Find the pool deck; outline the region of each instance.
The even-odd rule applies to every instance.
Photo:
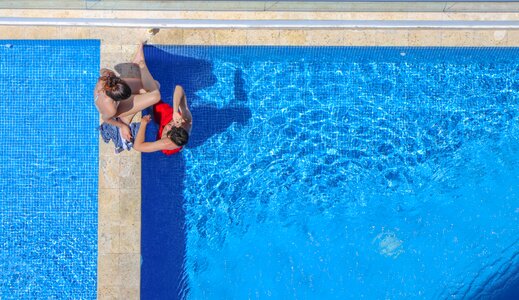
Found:
[[[113,144],[106,144],[99,139],[99,152],[98,283],[98,299],[140,299],[140,291],[141,173],[140,153],[133,151],[114,155]],[[388,46],[519,46],[519,30],[431,29],[200,29],[191,28],[182,29],[169,28],[162,30],[150,40],[149,44],[230,45],[287,45]],[[490,20],[519,21],[519,13],[462,13],[360,12],[258,12],[154,11],[138,12],[134,11],[82,10],[30,10],[0,9],[0,17],[39,18],[119,18],[193,20],[351,20],[420,20],[443,21],[449,20],[472,21]],[[111,68],[118,63],[130,60],[137,44],[137,39],[146,35],[146,28],[79,27],[34,26],[0,26],[0,39],[101,39],[101,66]]]

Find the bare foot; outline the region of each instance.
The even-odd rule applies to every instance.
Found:
[[[147,29],[145,37],[139,40],[139,43],[136,50],[132,63],[136,64],[140,66],[144,63],[145,64],[144,60],[145,60],[144,56],[143,49],[144,44],[147,44],[148,40],[149,40],[157,34],[160,30],[159,28],[149,28],[151,29]]]

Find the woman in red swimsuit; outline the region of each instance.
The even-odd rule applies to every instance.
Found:
[[[161,101],[153,106],[154,119],[159,125],[159,129],[156,142],[145,142],[145,137],[146,127],[150,120],[149,114],[141,118],[141,124],[133,145],[134,149],[141,152],[149,152],[162,151],[164,154],[169,155],[180,152],[185,144],[187,144],[192,127],[192,115],[188,108],[185,93],[181,85],[175,87],[173,98],[173,108],[169,105]]]

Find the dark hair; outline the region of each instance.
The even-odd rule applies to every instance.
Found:
[[[171,140],[174,143],[178,146],[182,146],[188,143],[189,135],[188,133],[184,128],[180,127],[172,127],[172,129],[171,130],[167,132],[167,135]]]
[[[124,100],[129,98],[132,94],[131,89],[125,81],[111,73],[107,74],[109,75],[101,76],[99,79],[105,81],[104,88],[106,95],[115,101],[119,101]]]

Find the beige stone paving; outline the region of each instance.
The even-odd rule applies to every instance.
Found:
[[[99,148],[98,286],[98,299],[139,299],[140,277],[141,185],[141,165],[139,153],[133,151],[114,155],[112,144],[104,144],[100,139]],[[164,29],[151,40],[151,44],[234,45],[317,45],[372,46],[376,45],[393,46],[519,46],[519,30],[345,30],[281,30],[273,29],[251,30],[224,29],[214,30],[181,29]],[[112,67],[123,60],[129,60],[135,50],[137,36],[144,37],[146,30],[135,28],[85,28],[28,26],[22,27],[0,26],[0,39],[101,39],[101,67]],[[397,14],[365,13],[333,13],[327,16],[331,19],[341,17],[368,19],[481,19],[517,19],[519,14],[456,14],[426,13],[416,14],[401,13]],[[193,18],[219,18],[268,18],[270,14],[260,13],[227,13],[177,12],[150,12],[150,16],[176,15]],[[0,10],[1,16],[42,16],[32,11]],[[48,11],[45,16],[82,16],[80,11]],[[114,17],[113,12],[96,12],[88,11],[84,14],[105,17]],[[293,13],[277,13],[269,17],[276,18],[294,18]],[[136,12],[117,12],[117,17],[136,17]],[[325,18],[322,13],[305,13],[297,16]]]

